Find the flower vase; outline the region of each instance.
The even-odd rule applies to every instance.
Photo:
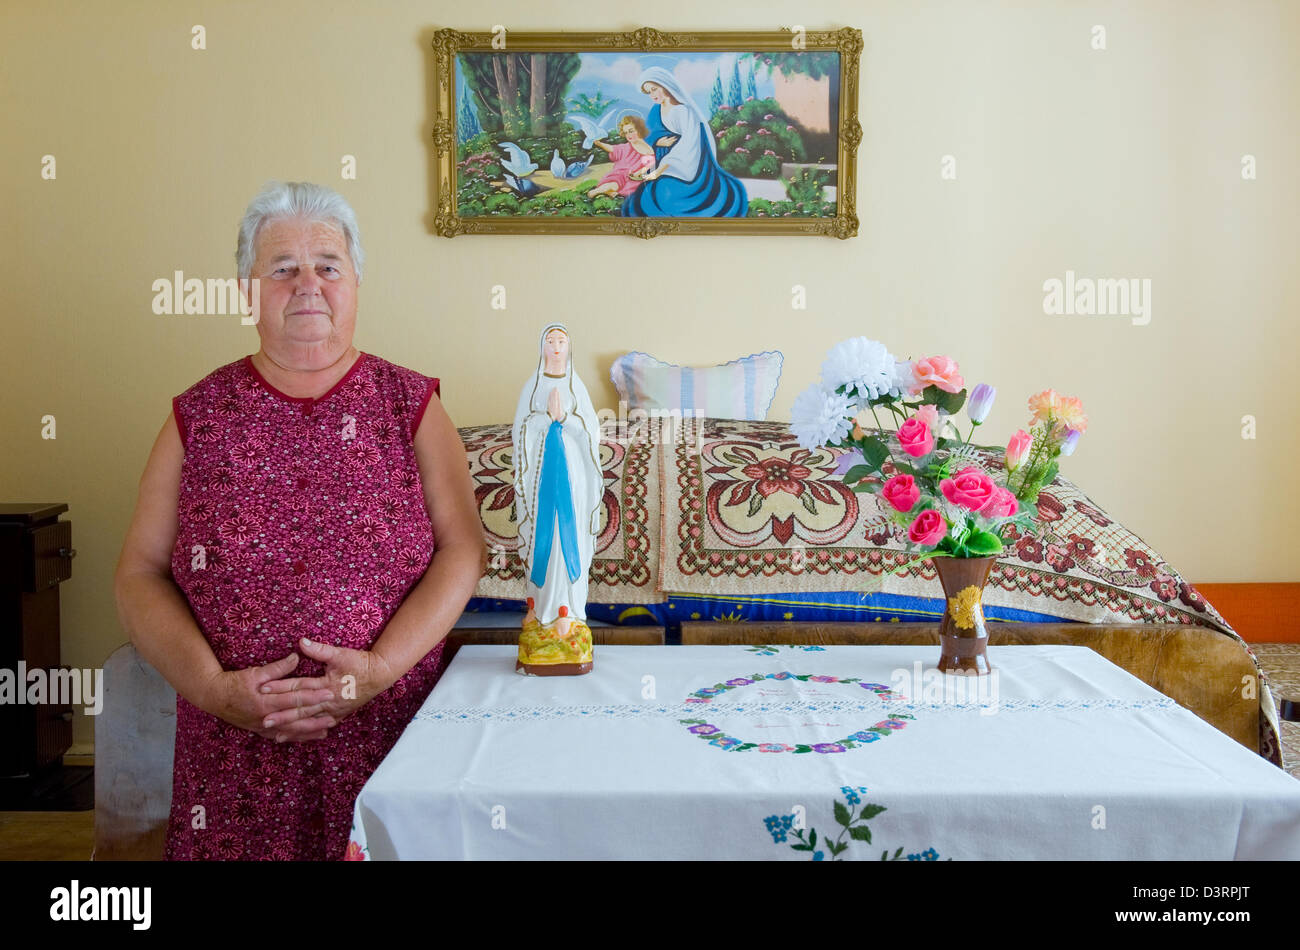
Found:
[[[937,557],[933,559],[945,596],[945,610],[939,629],[941,652],[938,668],[941,672],[974,675],[988,674],[991,670],[987,654],[988,635],[982,605],[984,587],[996,557],[967,558]]]

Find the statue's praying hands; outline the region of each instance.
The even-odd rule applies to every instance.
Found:
[[[551,389],[548,399],[548,412],[551,418],[557,422],[562,422],[566,416],[567,412],[562,403],[560,389]]]

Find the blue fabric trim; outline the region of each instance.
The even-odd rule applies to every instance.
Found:
[[[696,619],[709,620],[725,617],[747,621],[834,622],[938,622],[944,610],[943,598],[925,598],[879,593],[866,596],[852,591],[818,594],[723,597],[670,594],[668,602],[653,604],[613,604],[587,603],[587,616],[616,626],[661,625]],[[1012,608],[984,605],[984,615],[990,621],[1019,622],[1084,623],[1078,620]],[[465,609],[468,613],[524,610],[523,601],[471,598]]]

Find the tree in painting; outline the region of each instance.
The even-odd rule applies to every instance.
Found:
[[[580,55],[573,53],[461,53],[460,60],[467,83],[474,94],[480,121],[486,132],[501,132],[512,136],[524,134],[545,135],[562,116],[569,83],[581,68]]]

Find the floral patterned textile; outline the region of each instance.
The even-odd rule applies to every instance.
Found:
[[[701,419],[702,440],[616,439],[608,429],[602,441],[602,465],[607,483],[605,514],[591,574],[592,603],[658,603],[675,594],[733,596],[851,591],[908,558],[883,516],[876,495],[853,492],[834,471],[842,449],[801,449],[786,423]],[[1116,522],[1072,483],[1060,476],[1039,496],[1038,511],[1044,530],[1040,538],[1014,538],[991,572],[985,603],[1041,615],[1093,623],[1183,623],[1229,631],[1233,628],[1175,570],[1137,536]],[[479,598],[522,598],[523,565],[518,558],[509,424],[462,428],[482,520],[494,555],[474,595]],[[901,577],[886,577],[883,592],[934,597],[939,588],[933,564],[925,561]],[[977,452],[977,462],[991,470],[1002,466],[1001,450]]]
[[[610,430],[602,433],[600,462],[606,483],[604,503],[589,579],[589,601],[604,603],[656,603],[666,599],[655,587],[660,533],[658,471],[653,458],[656,448],[646,437],[616,438]],[[475,597],[523,599],[524,567],[518,551],[511,424],[465,427],[459,430],[467,452],[477,500],[490,551],[489,564],[475,592]]]
[[[359,651],[370,647],[430,563],[435,545],[413,446],[413,434],[439,382],[364,353],[337,385],[320,399],[289,398],[264,382],[248,358],[220,368],[173,401],[185,449],[172,571],[204,635],[226,671],[264,664],[293,653],[301,636]],[[343,859],[356,795],[419,708],[441,672],[441,643],[400,680],[335,727],[324,740],[279,744],[224,722],[178,697],[172,807],[165,849],[168,859]],[[303,656],[292,676],[320,676],[324,666]]]
[[[843,450],[828,447],[814,451],[801,448],[785,423],[705,419],[701,444],[679,441],[661,453],[665,527],[659,581],[665,591],[704,594],[747,594],[757,591],[824,592],[860,589],[868,575],[877,576],[911,558],[887,521],[875,493],[854,493],[834,471]],[[1184,623],[1232,631],[1222,617],[1148,545],[1110,517],[1072,483],[1060,476],[1038,496],[1041,537],[1014,539],[991,571],[984,602],[1090,623]],[[900,576],[885,576],[883,592],[935,597],[939,583],[932,562],[925,561]],[[1002,468],[1002,449],[977,451],[974,461],[989,471]]]

